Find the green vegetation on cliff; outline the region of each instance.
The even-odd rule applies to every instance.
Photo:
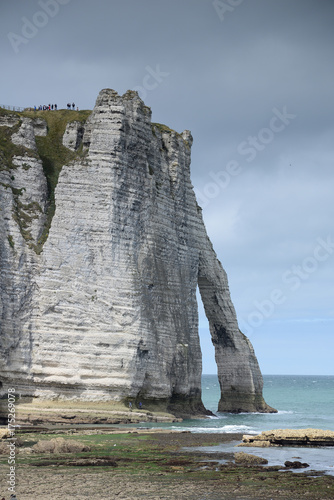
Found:
[[[37,157],[35,152],[23,146],[19,146],[14,144],[11,140],[11,136],[19,130],[21,123],[19,119],[19,113],[10,112],[0,107],[0,119],[3,118],[13,119],[14,123],[17,116],[17,123],[12,126],[1,126],[0,122],[0,170],[11,170],[17,168],[14,164],[13,160],[15,156],[22,156],[26,155],[32,157]]]
[[[161,134],[166,133],[171,134],[175,134],[175,136],[182,140],[187,147],[190,148],[190,144],[189,143],[183,136],[183,135],[167,126],[163,124],[157,123],[153,123],[151,124],[152,128],[152,132],[156,137],[155,129],[158,129]]]
[[[38,118],[44,119],[47,123],[48,133],[46,137],[36,137],[36,143],[39,156],[43,163],[43,168],[47,179],[50,195],[52,195],[57,184],[59,174],[63,166],[74,160],[78,157],[78,153],[74,153],[62,144],[62,140],[67,124],[71,122],[78,121],[84,123],[92,111],[76,111],[61,110],[57,111],[47,111],[25,112],[19,114],[33,119]]]
[[[67,124],[71,122],[78,121],[84,124],[91,112],[90,110],[78,111],[60,110],[58,111],[40,111],[24,112],[20,115],[32,118],[42,118],[47,122],[48,132],[45,137],[36,137],[36,142],[38,154],[42,161],[43,165],[43,169],[47,180],[48,188],[48,199],[49,201],[44,228],[37,245],[37,253],[41,252],[43,245],[47,239],[53,216],[55,212],[55,189],[57,185],[59,175],[63,166],[78,158],[82,153],[82,148],[79,152],[74,152],[62,145],[62,140]]]
[[[47,238],[55,210],[55,190],[62,167],[82,157],[85,153],[81,147],[75,152],[66,147],[62,143],[67,124],[76,121],[84,124],[91,113],[91,110],[74,111],[64,109],[55,111],[40,111],[26,110],[22,112],[11,111],[0,108],[0,145],[0,170],[12,171],[11,180],[15,181],[15,171],[18,167],[14,161],[15,157],[27,157],[41,159],[48,188],[48,200],[44,228],[37,242],[33,242],[30,230],[30,226],[32,219],[38,216],[37,211],[30,209],[35,207],[27,207],[19,200],[25,185],[18,190],[8,182],[2,185],[7,189],[11,189],[14,197],[14,203],[13,216],[20,229],[21,234],[27,243],[36,253],[40,253]],[[22,123],[22,118],[38,119],[47,122],[47,136],[35,136],[37,151],[21,146],[15,145],[11,140],[12,135],[18,131]],[[152,131],[155,136],[155,130],[159,130],[161,134],[166,133],[174,134],[188,145],[183,136],[165,125],[157,123],[152,123]],[[27,163],[20,163],[22,167],[28,170],[31,166]],[[129,92],[127,98],[133,98],[134,94]],[[153,175],[153,169],[149,166],[150,174]]]
[[[4,187],[12,189],[15,200],[14,218],[20,228],[20,232],[31,248],[40,253],[47,238],[53,216],[55,212],[55,190],[62,167],[84,155],[81,147],[76,153],[62,145],[62,141],[65,130],[68,123],[76,121],[84,124],[91,113],[91,110],[76,111],[68,110],[46,111],[33,111],[13,112],[0,108],[0,116],[7,120],[18,121],[12,126],[0,126],[0,170],[14,170],[18,167],[13,163],[14,156],[27,156],[41,159],[48,186],[48,201],[46,217],[43,231],[36,245],[32,243],[30,232],[27,228],[31,219],[31,215],[26,214],[23,206],[18,197],[20,193],[14,193],[14,188],[8,184]],[[36,137],[37,152],[22,146],[16,146],[11,140],[11,136],[18,131],[24,117],[32,119],[41,119],[46,121],[48,131],[46,137]],[[12,181],[16,178],[13,172]]]

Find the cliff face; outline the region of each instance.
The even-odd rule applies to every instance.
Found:
[[[135,399],[162,404],[172,410],[193,413],[204,411],[201,399],[201,352],[199,344],[196,287],[200,289],[215,349],[222,395],[219,405],[220,411],[271,411],[262,398],[262,377],[250,342],[239,330],[228,287],[227,278],[208,238],[190,180],[190,154],[192,139],[190,132],[177,133],[164,126],[151,123],[151,112],[133,91],[121,96],[109,89],[100,92],[93,111],[85,123],[73,119],[59,132],[56,147],[66,161],[60,169],[60,156],[54,157],[50,167],[46,146],[52,132],[40,118],[6,114],[0,117],[4,153],[1,157],[0,185],[1,275],[1,367],[3,389],[9,384],[22,394],[50,398],[74,398],[86,400]]]

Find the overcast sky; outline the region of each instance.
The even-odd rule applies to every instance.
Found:
[[[334,285],[333,174],[334,98],[334,4],[333,0],[86,0],[0,0],[1,65],[0,104],[26,106],[57,103],[59,108],[73,101],[81,109],[91,109],[100,90],[108,87],[123,93],[128,89],[136,89],[153,112],[153,121],[164,123],[180,132],[189,128],[195,138],[192,153],[192,179],[210,236],[217,254],[228,274],[231,292],[241,328],[253,343],[263,374],[333,374]],[[201,308],[200,318],[204,373],[216,373],[213,352],[204,313]]]

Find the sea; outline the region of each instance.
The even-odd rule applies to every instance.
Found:
[[[211,418],[186,420],[176,423],[155,423],[149,424],[145,422],[136,426],[159,428],[183,431],[211,433],[229,433],[258,434],[265,430],[280,429],[295,429],[314,428],[334,431],[334,376],[294,375],[263,375],[264,385],[263,393],[265,401],[279,412],[271,414],[251,413],[231,414],[218,412],[217,410],[220,393],[219,383],[217,375],[202,375],[202,399],[205,407],[213,412],[215,416]],[[309,470],[323,471],[327,474],[334,475],[334,451],[333,447],[315,448],[298,448],[294,447],[272,448],[235,448],[238,442],[211,447],[202,448],[207,452],[229,452],[244,451],[261,456],[268,459],[268,465],[275,465],[296,459],[311,464],[307,469],[297,469],[296,471],[301,472]]]
[[[186,430],[193,432],[258,434],[265,430],[280,429],[291,429],[314,428],[334,431],[334,376],[294,375],[263,375],[264,383],[263,393],[266,403],[279,411],[271,414],[253,413],[243,413],[239,414],[221,413],[217,411],[220,394],[220,389],[217,375],[202,375],[202,399],[205,407],[213,412],[215,416],[211,418],[186,420],[179,423],[173,423],[149,424],[145,422],[139,425],[146,427],[159,427],[167,429]]]

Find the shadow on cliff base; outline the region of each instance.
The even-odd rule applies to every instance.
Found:
[[[197,418],[203,418],[207,416],[215,416],[212,412],[204,407],[201,397],[188,397],[181,395],[174,394],[171,398],[165,399],[148,399],[138,396],[135,401],[137,408],[141,401],[144,409],[156,412],[166,412],[170,413],[176,417],[184,419]]]

